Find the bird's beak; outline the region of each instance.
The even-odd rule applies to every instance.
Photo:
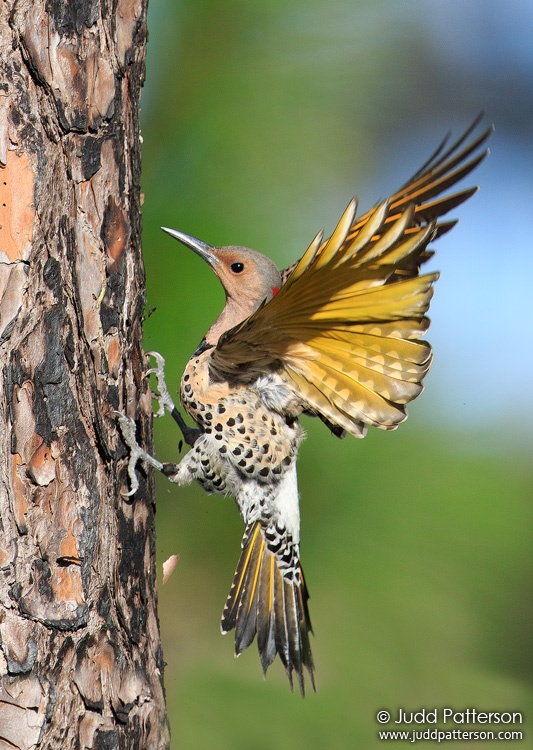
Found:
[[[176,230],[165,227],[161,227],[161,229],[193,251],[202,258],[212,267],[219,264],[220,262],[214,253],[213,248],[206,243],[196,238]]]

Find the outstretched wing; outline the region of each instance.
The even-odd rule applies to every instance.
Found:
[[[420,266],[431,254],[427,248],[430,241],[452,227],[454,222],[438,222],[439,217],[471,196],[476,189],[463,190],[451,196],[437,197],[471,171],[485,157],[486,151],[469,159],[489,135],[489,130],[462,150],[458,150],[470,131],[442,155],[442,147],[414,177],[391,198],[357,220],[355,200],[350,203],[330,238],[325,243],[318,234],[301,259],[291,270],[278,294],[245,321],[222,336],[211,356],[212,375],[217,378],[249,381],[268,370],[278,372],[299,396],[303,410],[320,415],[337,434],[347,431],[356,436],[363,436],[369,424],[384,429],[394,429],[406,416],[405,406],[421,392],[423,379],[431,364],[431,346],[421,338],[430,324],[426,315],[432,294],[432,285],[439,274],[418,275]]]
[[[465,189],[449,195],[441,195],[475,169],[486,156],[489,150],[480,150],[494,130],[492,125],[468,143],[464,145],[483,117],[485,112],[481,112],[465,132],[446,149],[451,133],[447,134],[435,151],[415,174],[389,198],[390,213],[384,224],[384,229],[399,216],[412,202],[415,206],[415,224],[420,225],[439,218],[468,199],[477,191],[476,187]],[[373,209],[356,219],[347,235],[346,242],[350,242],[368,221]],[[454,227],[458,220],[438,221],[434,238],[439,237]],[[283,285],[298,263],[298,261],[281,271]],[[419,259],[421,263],[429,259],[434,253],[428,252]],[[413,266],[412,271],[415,276],[419,269]]]

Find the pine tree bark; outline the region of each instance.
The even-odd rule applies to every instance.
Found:
[[[156,608],[153,485],[151,477],[144,477],[134,499],[124,497],[127,456],[114,415],[115,408],[136,418],[142,443],[151,444],[151,397],[141,374],[145,366],[141,343],[144,273],[141,256],[139,99],[144,73],[146,34],[146,0],[4,0],[0,7],[0,725],[0,748],[163,748],[168,746],[162,679],[163,665]]]

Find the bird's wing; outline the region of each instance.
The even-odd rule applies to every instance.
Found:
[[[278,371],[299,396],[304,410],[317,414],[338,434],[347,431],[356,436],[364,436],[368,425],[392,430],[406,417],[405,406],[421,392],[423,379],[431,363],[431,346],[421,338],[430,324],[426,315],[437,273],[418,275],[420,266],[431,254],[427,247],[431,240],[451,228],[455,222],[438,222],[441,216],[471,196],[476,188],[464,190],[449,196],[438,197],[478,165],[487,152],[472,155],[490,135],[490,129],[460,150],[470,130],[443,154],[443,145],[402,189],[359,219],[355,219],[356,201],[350,203],[330,238],[325,243],[319,233],[289,274],[277,295],[242,323],[224,334],[213,351],[211,359],[212,374],[215,378],[248,381],[269,371]]]
[[[479,135],[464,145],[483,117],[485,112],[481,112],[465,132],[446,149],[451,133],[447,134],[434,152],[413,176],[388,199],[390,211],[382,229],[387,228],[412,202],[415,206],[415,224],[420,225],[439,218],[469,198],[477,191],[477,187],[464,189],[456,193],[441,196],[444,192],[470,173],[486,157],[488,150],[479,150],[495,130],[492,124]],[[349,243],[368,221],[374,208],[355,220],[345,239]],[[439,221],[436,229],[435,238],[444,234],[454,227],[458,220]],[[298,264],[298,261],[281,271],[282,285],[286,282],[292,272]],[[429,259],[433,253],[429,252],[419,260],[423,262]],[[418,268],[412,268],[413,275],[418,274]]]

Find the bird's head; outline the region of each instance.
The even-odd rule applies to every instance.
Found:
[[[163,227],[164,231],[200,256],[207,262],[221,282],[226,294],[226,306],[219,320],[216,332],[219,336],[224,330],[218,331],[223,325],[225,331],[241,322],[254,312],[264,301],[268,301],[278,292],[281,285],[281,275],[272,261],[263,254],[246,247],[236,246],[213,247],[202,241],[181,232]]]

